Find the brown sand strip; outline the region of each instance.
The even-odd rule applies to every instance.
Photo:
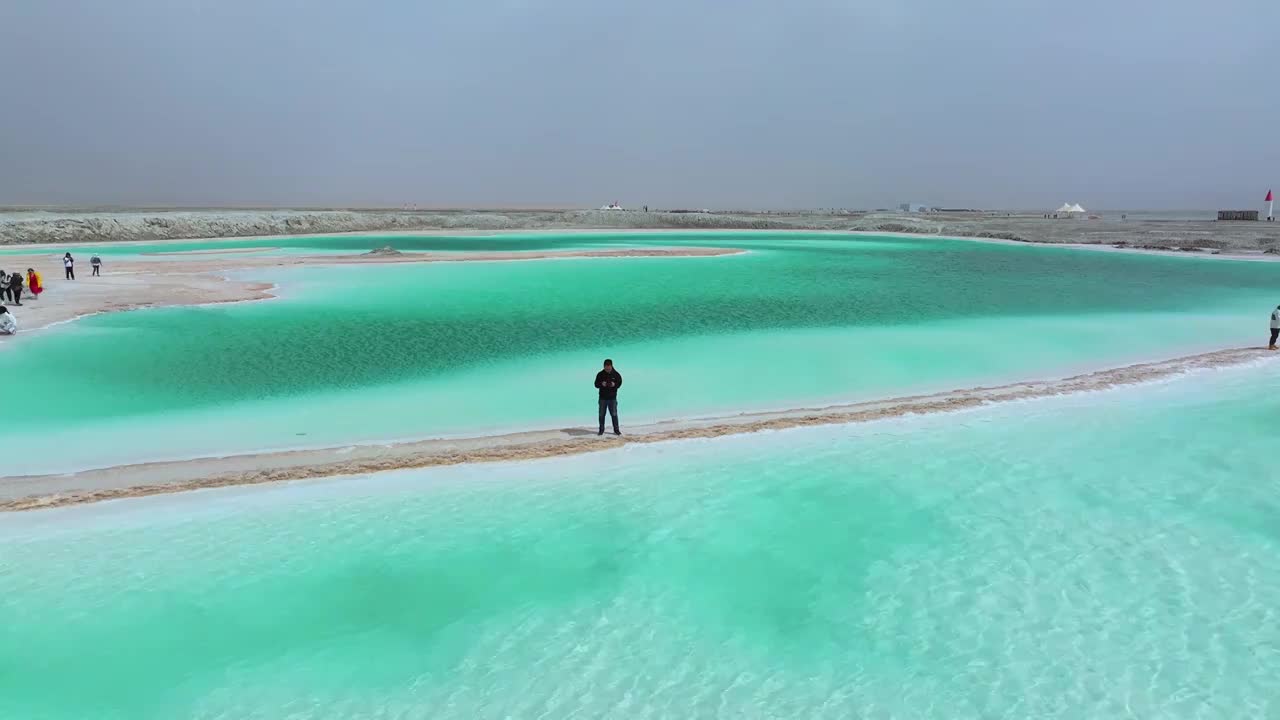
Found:
[[[1066,378],[971,389],[822,408],[667,422],[638,428],[621,438],[597,438],[593,432],[581,429],[550,430],[456,440],[428,440],[390,445],[305,450],[121,466],[72,474],[16,477],[0,481],[0,511],[26,510],[199,489],[477,462],[526,460],[570,455],[618,447],[625,444],[699,438],[808,426],[864,422],[907,415],[953,411],[1001,402],[1099,390],[1159,379],[1199,369],[1237,365],[1269,356],[1263,349],[1238,348],[1158,362],[1133,365]]]

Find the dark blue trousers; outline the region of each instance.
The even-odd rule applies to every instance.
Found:
[[[599,399],[599,432],[604,433],[606,410],[611,417],[613,429],[615,434],[620,433],[616,397],[608,398],[601,396]]]

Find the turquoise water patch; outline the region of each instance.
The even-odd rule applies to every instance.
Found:
[[[122,394],[115,403],[96,402],[95,378],[80,378],[66,386],[66,406],[45,405],[0,439],[0,449],[14,447],[6,468],[11,475],[60,472],[153,459],[177,459],[250,451],[512,432],[534,428],[588,427],[595,421],[595,393],[590,384],[600,357],[608,352],[627,361],[621,407],[624,425],[759,410],[817,407],[897,395],[1068,375],[1094,366],[1100,356],[1118,364],[1146,360],[1154,349],[1179,341],[1183,351],[1221,347],[1247,331],[1250,323],[1231,316],[1162,315],[1103,316],[1104,321],[1075,318],[952,321],[906,328],[816,329],[683,338],[485,363],[427,378],[373,386],[341,385],[330,390],[219,403],[219,394],[197,386],[186,390],[183,409],[162,410],[143,403],[178,403],[172,395]],[[1004,349],[974,343],[973,337],[1012,339]],[[220,392],[236,391],[235,377],[228,377]],[[726,362],[723,358],[755,358],[755,362]]]

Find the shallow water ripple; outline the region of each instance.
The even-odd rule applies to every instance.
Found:
[[[650,446],[534,463],[449,468],[273,487],[195,493],[8,516],[0,526],[0,716],[31,718],[698,718],[789,717],[842,718],[1265,718],[1280,712],[1280,637],[1274,609],[1280,605],[1280,477],[1268,468],[1274,434],[1241,404],[1265,416],[1275,411],[1280,382],[1255,367],[1159,385],[940,416]]]

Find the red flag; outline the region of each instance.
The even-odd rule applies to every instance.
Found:
[[[1268,192],[1265,199],[1266,202],[1272,202],[1273,200],[1273,194],[1271,190],[1268,190]]]

